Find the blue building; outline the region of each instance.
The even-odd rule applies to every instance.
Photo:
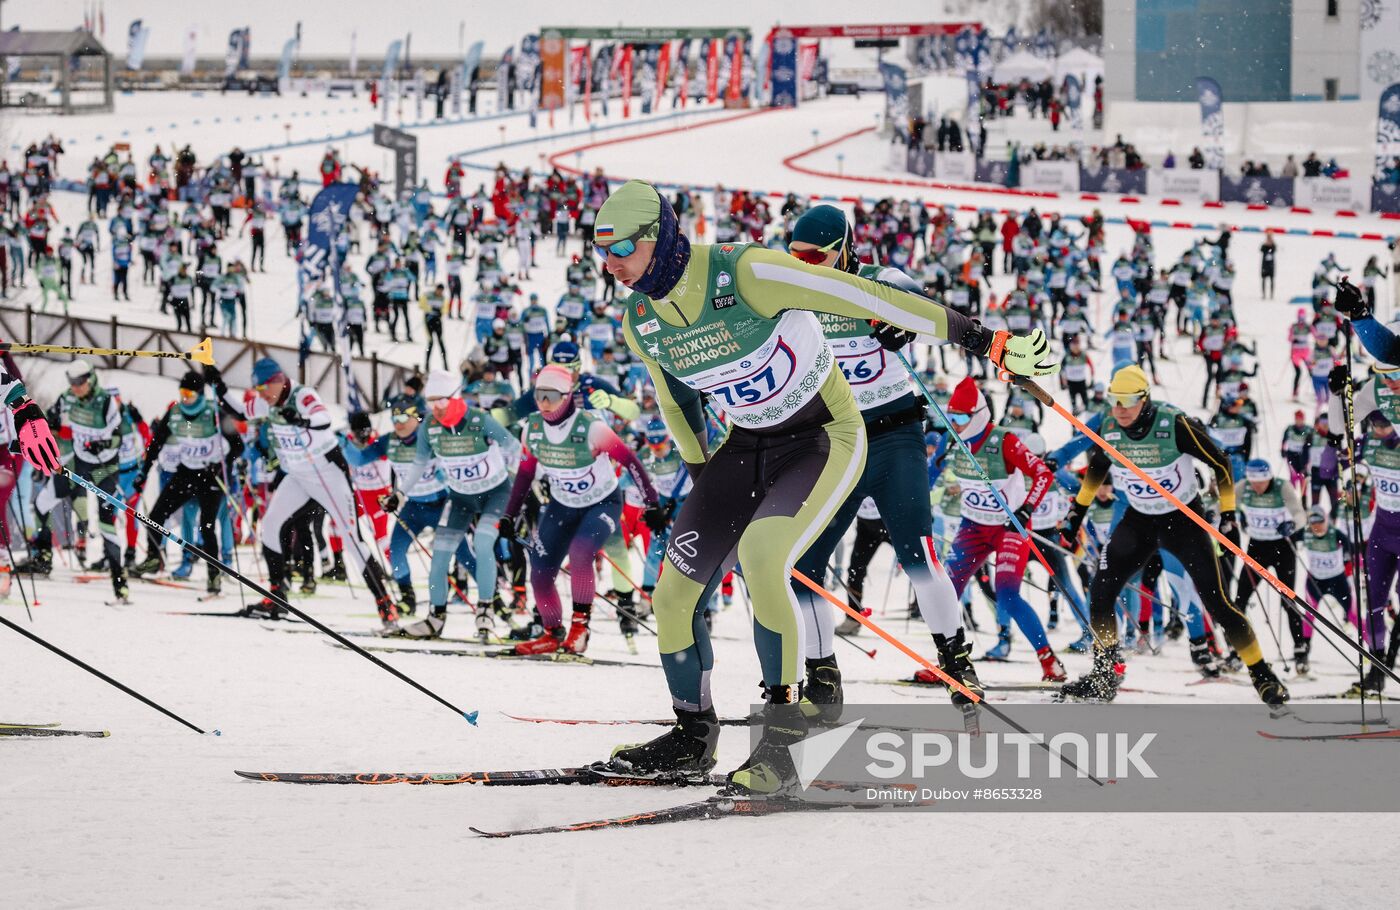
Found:
[[[1195,102],[1195,78],[1210,75],[1220,83],[1227,102],[1356,100],[1359,96],[1361,29],[1359,0],[1104,0],[1105,93],[1107,101]]]

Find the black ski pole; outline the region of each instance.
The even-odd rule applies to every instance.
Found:
[[[19,626],[0,615],[0,623],[45,648],[132,697],[202,735],[207,732],[88,664]],[[214,735],[221,735],[219,730],[213,730]]]
[[[23,587],[23,579],[17,577],[14,579],[19,589],[24,606],[29,620],[32,624],[34,620],[29,602],[29,598]],[[12,575],[17,576],[14,570],[15,562],[13,551],[7,535],[5,542],[6,550],[10,561],[10,565],[6,571],[10,572]]]
[[[216,568],[229,575],[256,593],[277,604],[285,610],[429,697],[450,709],[473,725],[477,722],[478,712],[462,710],[400,671],[394,668],[291,604],[286,599],[276,595],[216,558],[162,526],[116,497],[70,471],[64,471],[70,479],[121,509],[128,511],[141,523]]]
[[[1366,646],[1363,628],[1369,625],[1371,618],[1368,566],[1366,555],[1366,543],[1361,526],[1359,493],[1355,480],[1357,466],[1354,427],[1355,418],[1354,391],[1352,376],[1353,364],[1351,339],[1352,327],[1349,321],[1344,327],[1346,362],[1346,384],[1343,398],[1344,412],[1344,432],[1347,448],[1347,457],[1353,473],[1352,497],[1347,497],[1354,553],[1358,570],[1353,576],[1355,588],[1357,616],[1357,645],[1363,656],[1371,656],[1374,662],[1376,658]],[[1361,658],[1358,662],[1358,687],[1364,717],[1366,661]],[[1394,677],[1395,673],[1387,666],[1388,675]],[[1367,621],[1363,623],[1363,615]]]

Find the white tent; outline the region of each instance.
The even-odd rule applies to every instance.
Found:
[[[1062,81],[1064,77],[1071,74],[1084,80],[1086,87],[1092,87],[1095,77],[1104,75],[1104,59],[1082,48],[1077,48],[1057,58],[1055,65],[1055,77],[1057,83]]]
[[[1024,79],[1040,81],[1053,75],[1054,71],[1051,63],[1044,59],[1036,57],[1025,51],[1017,51],[995,65],[992,76],[993,81],[999,84],[1016,83]]]

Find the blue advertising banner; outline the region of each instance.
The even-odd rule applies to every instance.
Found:
[[[1375,176],[1381,176],[1387,168],[1393,166],[1394,159],[1400,156],[1400,82],[1387,87],[1379,98],[1375,156]]]
[[[1099,167],[1091,168],[1080,165],[1080,191],[1091,193],[1112,193],[1132,195],[1141,195],[1147,192],[1147,169],[1134,170]]]
[[[1375,181],[1372,185],[1371,202],[1371,211],[1377,213],[1400,214],[1400,184]]]
[[[772,95],[771,106],[785,108],[797,107],[798,93],[797,41],[790,32],[780,29],[774,33],[772,44]]]
[[[990,161],[983,159],[977,161],[976,170],[976,182],[1006,186],[1010,186],[1010,166],[1008,162],[998,161]]]
[[[897,135],[907,136],[909,120],[908,99],[905,69],[895,64],[882,61],[879,66],[883,80],[886,99],[886,117],[892,124]]]
[[[1272,207],[1292,207],[1295,201],[1295,183],[1293,178],[1273,177],[1251,177],[1239,176],[1222,173],[1220,184],[1220,202],[1241,202],[1253,205],[1265,204]]]
[[[1196,81],[1202,122],[1203,148],[1206,169],[1218,170],[1222,168],[1224,159],[1223,148],[1224,130],[1223,115],[1223,97],[1219,83],[1211,77],[1199,77]]]

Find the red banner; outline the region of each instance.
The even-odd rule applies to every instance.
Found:
[[[633,49],[631,45],[626,45],[623,50],[621,63],[622,97],[622,110],[624,119],[630,117],[630,103],[632,95],[633,61]]]
[[[742,80],[744,64],[744,39],[741,35],[736,37],[733,55],[731,62],[729,86],[726,95],[726,101],[731,102],[739,100],[742,93]]]
[[[540,106],[542,110],[551,111],[561,108],[564,104],[566,71],[565,60],[569,43],[556,32],[546,32],[541,37],[539,48],[541,63]]]
[[[566,91],[566,100],[572,102],[578,98],[580,84],[583,78],[584,55],[585,51],[584,47],[570,45],[569,50],[568,79]]]
[[[670,70],[671,44],[668,40],[662,43],[659,51],[657,63],[655,98],[653,105],[653,111],[660,111]]]
[[[814,77],[818,53],[818,44],[814,42],[809,44],[801,44],[798,51],[799,65],[799,81],[804,82],[809,81]]]
[[[718,39],[710,39],[708,54],[706,62],[706,101],[711,104],[715,102],[718,92],[719,55],[721,43]]]

